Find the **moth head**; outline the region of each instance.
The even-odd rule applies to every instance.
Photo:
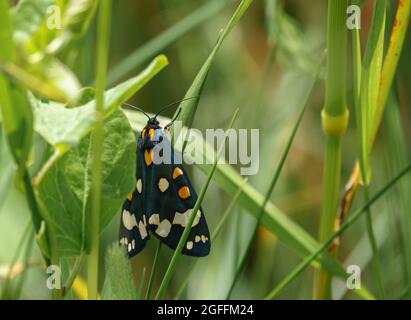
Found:
[[[156,126],[159,125],[159,121],[155,118],[157,117],[150,117],[147,122],[147,125],[152,125]]]

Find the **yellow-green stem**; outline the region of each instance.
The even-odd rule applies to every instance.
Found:
[[[346,12],[348,4],[348,0],[329,0],[328,7],[327,48],[327,71],[325,101],[324,108],[322,112],[322,124],[326,139],[323,176],[323,195],[319,239],[321,243],[328,238],[333,232],[335,217],[337,211],[340,187],[341,155],[341,140],[348,123],[348,112],[346,106],[346,77],[347,55],[347,39]],[[322,270],[316,275],[315,294],[315,298],[326,299],[331,299],[331,285],[330,276]]]
[[[104,94],[106,79],[106,72],[108,56],[109,41],[111,0],[105,0],[100,2],[98,19],[97,36],[96,83],[97,94],[95,115],[96,119],[95,127],[92,133],[92,154],[93,158],[92,167],[92,207],[89,227],[90,233],[90,254],[88,262],[88,299],[97,300],[98,286],[99,246],[100,224],[101,194],[101,177],[102,167],[101,158],[103,146],[103,126]]]

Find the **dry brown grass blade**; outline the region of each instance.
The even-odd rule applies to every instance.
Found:
[[[344,191],[337,214],[334,229],[336,232],[344,222],[348,214],[352,204],[355,195],[357,190],[360,183],[360,174],[359,165],[358,161],[356,161],[349,179],[345,186]],[[329,251],[333,256],[337,256],[339,245],[340,247],[340,237],[336,237],[333,242],[333,244],[329,247]]]

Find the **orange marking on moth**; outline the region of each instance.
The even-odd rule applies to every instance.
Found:
[[[144,128],[141,133],[142,140],[143,138],[144,140],[144,138],[146,134],[146,129]]]
[[[128,194],[127,198],[130,202],[132,199],[132,194],[130,194],[132,193]]]
[[[150,141],[153,141],[154,133],[154,129],[150,128],[152,129],[149,129],[148,135],[149,134]]]
[[[152,163],[153,150],[151,148],[150,151],[146,150],[145,149],[144,155],[144,159],[147,167],[151,165]]]
[[[184,199],[188,199],[186,198],[190,197],[190,191],[188,187],[186,186],[181,187],[178,191],[178,194],[180,198]]]
[[[178,167],[175,167],[173,171],[173,173],[172,178],[175,179],[181,175],[183,175],[183,171]]]

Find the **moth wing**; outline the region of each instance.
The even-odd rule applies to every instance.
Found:
[[[145,212],[149,218],[148,222],[148,226],[151,232],[164,243],[171,248],[175,250],[186,226],[189,221],[192,211],[197,200],[197,195],[181,163],[176,161],[174,155],[180,156],[173,149],[168,139],[163,138],[164,148],[168,148],[171,156],[171,163],[150,164],[148,167],[146,162],[148,178],[150,182],[151,190],[144,194]],[[202,208],[200,208],[197,213],[182,253],[187,255],[199,257],[208,255],[210,251],[210,234]]]
[[[142,156],[138,149],[137,151],[137,161],[136,184],[136,188],[128,199],[126,199],[123,205],[121,213],[121,219],[119,237],[120,244],[126,246],[128,255],[130,258],[137,254],[144,249],[146,243],[149,238],[146,215],[145,215],[143,203],[143,196],[142,192],[143,188],[144,174],[142,168]]]

